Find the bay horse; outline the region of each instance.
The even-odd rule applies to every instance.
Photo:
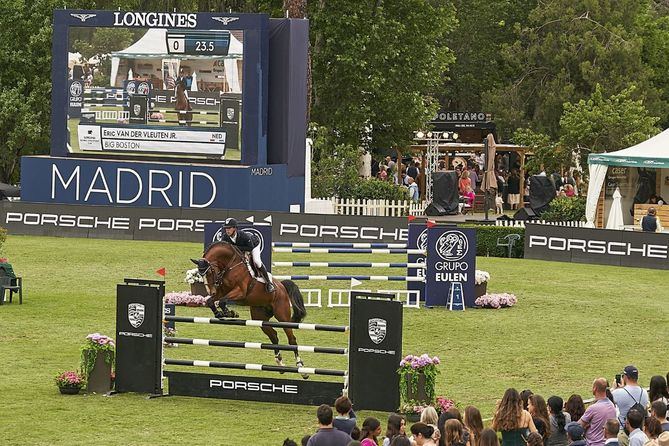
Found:
[[[253,320],[269,321],[272,317],[281,322],[301,322],[306,316],[306,310],[301,292],[296,284],[289,280],[277,281],[272,279],[276,288],[274,292],[267,293],[263,284],[253,277],[249,270],[249,263],[245,255],[235,246],[226,242],[217,242],[208,246],[201,259],[191,259],[198,267],[198,272],[203,278],[209,297],[206,302],[216,318],[222,319],[228,317],[236,318],[240,315],[226,308],[226,301],[250,307],[250,315]],[[278,334],[273,327],[260,327],[274,345],[279,343]],[[291,328],[283,328],[289,344],[297,346],[296,338]],[[274,350],[276,363],[283,367],[281,350]],[[297,367],[304,367],[303,363],[296,349],[294,353]],[[220,309],[215,308],[218,301]],[[309,375],[302,375],[306,380]]]
[[[185,111],[189,112],[193,109],[188,99],[186,92],[186,84],[184,79],[182,79],[177,82],[176,87],[176,100],[175,109],[178,111]],[[190,127],[192,119],[193,113],[177,113],[179,124],[181,126],[185,125]],[[184,123],[180,122],[182,121],[187,121]]]

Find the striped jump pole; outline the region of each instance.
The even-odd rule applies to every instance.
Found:
[[[348,353],[348,348],[323,347],[313,346],[291,345],[233,341],[228,341],[201,339],[166,337],[163,341],[173,344],[185,344],[211,346],[234,348],[259,349],[268,350],[277,350],[299,352],[318,353],[344,355]]]
[[[290,267],[314,267],[345,268],[349,267],[382,268],[415,268],[426,269],[426,263],[377,263],[355,262],[273,262],[271,266]]]
[[[185,110],[158,109],[149,110],[149,113],[167,113],[188,114],[211,115],[218,115],[221,113],[218,111],[201,111],[193,110],[189,111]]]
[[[279,247],[273,248],[273,252],[282,253],[328,253],[333,254],[337,253],[360,254],[425,254],[425,251],[420,249],[408,249],[404,248],[400,249],[371,249],[349,248],[288,248]]]
[[[278,280],[349,280],[354,279],[362,281],[394,281],[417,282],[424,282],[426,278],[422,277],[400,276],[377,276],[355,275],[300,275],[284,276],[274,275],[273,277]]]
[[[261,327],[287,328],[294,329],[299,329],[316,331],[345,332],[349,330],[349,326],[338,326],[318,324],[313,324],[289,322],[282,322],[235,319],[222,319],[198,317],[165,316],[163,320],[177,322],[188,323],[211,324],[234,326]]]
[[[155,119],[148,119],[149,122],[164,123],[172,123],[185,124],[192,123],[190,124],[211,125],[219,125],[219,122],[205,121],[183,120],[177,120]]]
[[[272,365],[267,365],[247,363],[239,363],[193,360],[167,359],[163,360],[165,365],[174,365],[185,366],[218,368],[246,370],[298,373],[305,375],[323,375],[344,377],[348,375],[348,371],[337,370],[302,367],[296,367]]]
[[[320,243],[316,242],[312,243],[304,242],[306,243],[298,242],[275,242],[271,245],[274,247],[309,248],[391,248],[406,249],[408,246],[404,243],[362,243]]]

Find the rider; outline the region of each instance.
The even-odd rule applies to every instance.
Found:
[[[270,279],[267,271],[261,260],[260,251],[260,242],[257,237],[247,232],[237,230],[237,220],[233,218],[227,218],[224,223],[225,233],[222,237],[222,241],[229,243],[236,246],[243,252],[250,252],[255,265],[266,282],[266,290],[269,294],[275,291],[275,287]]]

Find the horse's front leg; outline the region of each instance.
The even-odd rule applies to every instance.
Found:
[[[216,303],[217,299],[213,296],[211,296],[207,299],[206,304],[211,310],[216,318],[221,319],[225,317],[227,317],[224,312],[220,309],[216,307]]]
[[[226,303],[232,300],[236,300],[242,297],[242,293],[239,288],[235,288],[218,301],[221,313],[223,314],[223,317],[232,318],[238,318],[239,314],[235,311],[227,308]]]

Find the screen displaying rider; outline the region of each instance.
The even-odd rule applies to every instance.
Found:
[[[238,225],[236,219],[232,218],[227,218],[224,223],[225,233],[220,240],[237,246],[243,252],[250,252],[254,264],[262,276],[266,283],[266,290],[269,294],[275,291],[275,287],[270,279],[267,271],[261,260],[260,241],[256,236],[250,233],[238,230]]]

